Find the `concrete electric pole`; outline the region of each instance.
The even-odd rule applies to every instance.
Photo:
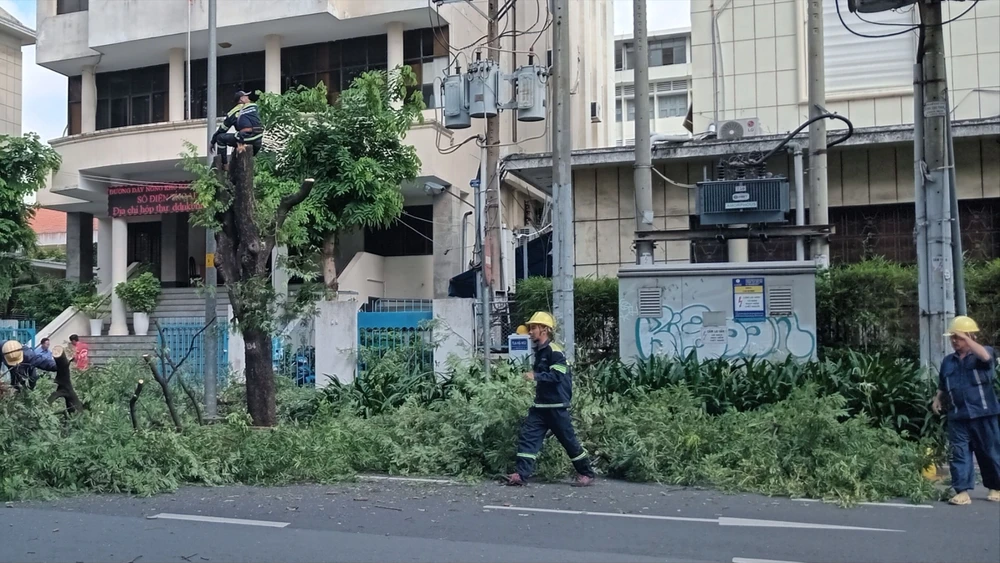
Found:
[[[648,69],[649,63],[646,11],[646,0],[633,0],[634,69],[635,141],[634,186],[635,190],[636,234],[653,230],[654,213],[652,191],[651,168],[650,110]],[[636,240],[636,263],[642,265],[652,265],[654,261],[654,243],[649,240]]]
[[[499,262],[501,255],[501,227],[499,197],[500,191],[499,187],[500,181],[498,170],[500,137],[499,128],[500,120],[498,111],[495,115],[486,119],[486,174],[482,179],[486,193],[486,203],[485,214],[486,222],[484,268],[487,284],[492,297],[496,291],[507,292],[501,277],[502,266]],[[500,43],[498,35],[498,0],[488,0],[487,60],[495,57],[499,64],[500,56]]]
[[[810,225],[829,225],[828,200],[827,144],[826,119],[818,119],[809,126],[808,163],[808,177],[810,200]],[[808,47],[807,51],[808,61],[807,67],[808,85],[808,116],[813,118],[823,113],[825,104],[825,79],[823,5],[823,0],[809,0],[807,20]],[[829,242],[824,236],[813,237],[811,253],[812,257],[821,268],[829,267]]]
[[[945,60],[941,2],[936,0],[929,2],[918,2],[925,43],[918,47],[918,67],[915,73],[921,74],[915,82],[916,98],[922,98],[922,108],[915,108],[915,130],[922,133],[921,138],[915,138],[915,156],[922,157],[915,162],[915,178],[919,278],[921,298],[926,296],[926,310],[921,302],[921,364],[936,368],[949,351],[947,342],[943,335],[951,318],[955,315],[955,289],[952,211],[951,177],[949,167],[952,160],[948,154],[950,122]]]
[[[214,167],[214,156],[211,143],[217,124],[217,0],[208,0],[208,49],[207,72],[207,145],[208,165]],[[204,386],[205,416],[210,419],[217,417],[217,377],[218,367],[217,338],[219,327],[210,325],[204,332]],[[206,229],[205,281],[205,322],[207,326],[216,321],[217,311],[217,273],[215,265],[216,242],[214,230]]]
[[[574,236],[574,201],[572,181],[571,90],[571,66],[569,24],[569,0],[552,0],[554,47],[554,70],[555,78],[553,122],[553,255],[553,311],[557,320],[567,359],[572,361],[575,356],[575,326],[574,293],[575,263]]]

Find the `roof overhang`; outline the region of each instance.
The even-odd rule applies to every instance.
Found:
[[[728,141],[721,141],[716,139],[655,145],[652,154],[653,165],[677,162],[710,160],[734,154],[765,153],[775,148],[785,139],[786,135],[767,135]],[[502,167],[509,174],[533,186],[548,195],[552,195],[552,153],[511,154],[503,160]],[[851,138],[829,150],[842,151],[854,147],[912,144],[914,137],[912,125],[897,125],[860,128],[856,128]],[[635,152],[632,146],[577,150],[572,152],[572,168],[601,168],[631,165],[635,164]],[[991,118],[956,121],[952,123],[953,138],[1000,137],[1000,116]],[[802,133],[792,141],[803,146],[808,144],[808,134]],[[844,134],[843,130],[828,131],[828,139],[833,140]]]
[[[22,47],[27,46],[34,45],[36,40],[36,35],[34,31],[15,20],[0,17],[0,34],[11,36],[20,42]]]

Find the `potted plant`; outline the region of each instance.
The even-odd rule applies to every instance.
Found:
[[[76,308],[90,319],[90,332],[91,336],[101,336],[103,325],[103,315],[110,300],[110,295],[100,295],[96,293],[79,296],[73,303]]]
[[[133,314],[134,331],[136,335],[143,336],[147,334],[149,326],[149,314],[155,310],[157,302],[161,289],[160,281],[150,272],[146,272],[125,282],[121,282],[116,286],[115,291],[125,305]]]

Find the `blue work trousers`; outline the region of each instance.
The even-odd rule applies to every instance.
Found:
[[[542,408],[532,407],[522,425],[519,438],[516,471],[525,481],[533,474],[537,457],[541,449],[547,432],[551,431],[566,451],[578,474],[590,477],[595,477],[587,453],[578,441],[573,428],[571,415],[567,408]]]
[[[948,436],[951,447],[951,458],[950,467],[953,487],[957,493],[974,489],[975,485],[975,474],[973,464],[973,453],[979,466],[984,485],[990,490],[1000,490],[1000,418],[994,415],[966,420],[948,420]]]

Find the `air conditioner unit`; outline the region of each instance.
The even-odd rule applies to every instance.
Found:
[[[731,140],[762,135],[762,129],[758,119],[754,117],[748,118],[721,121],[716,123],[716,135],[719,140]]]
[[[590,118],[592,123],[600,123],[602,120],[602,110],[601,106],[599,102],[594,101],[590,103]]]
[[[776,178],[734,180],[706,181],[697,183],[697,211],[701,225],[722,225],[772,223],[785,223],[790,208],[789,197],[789,181],[781,176]]]

